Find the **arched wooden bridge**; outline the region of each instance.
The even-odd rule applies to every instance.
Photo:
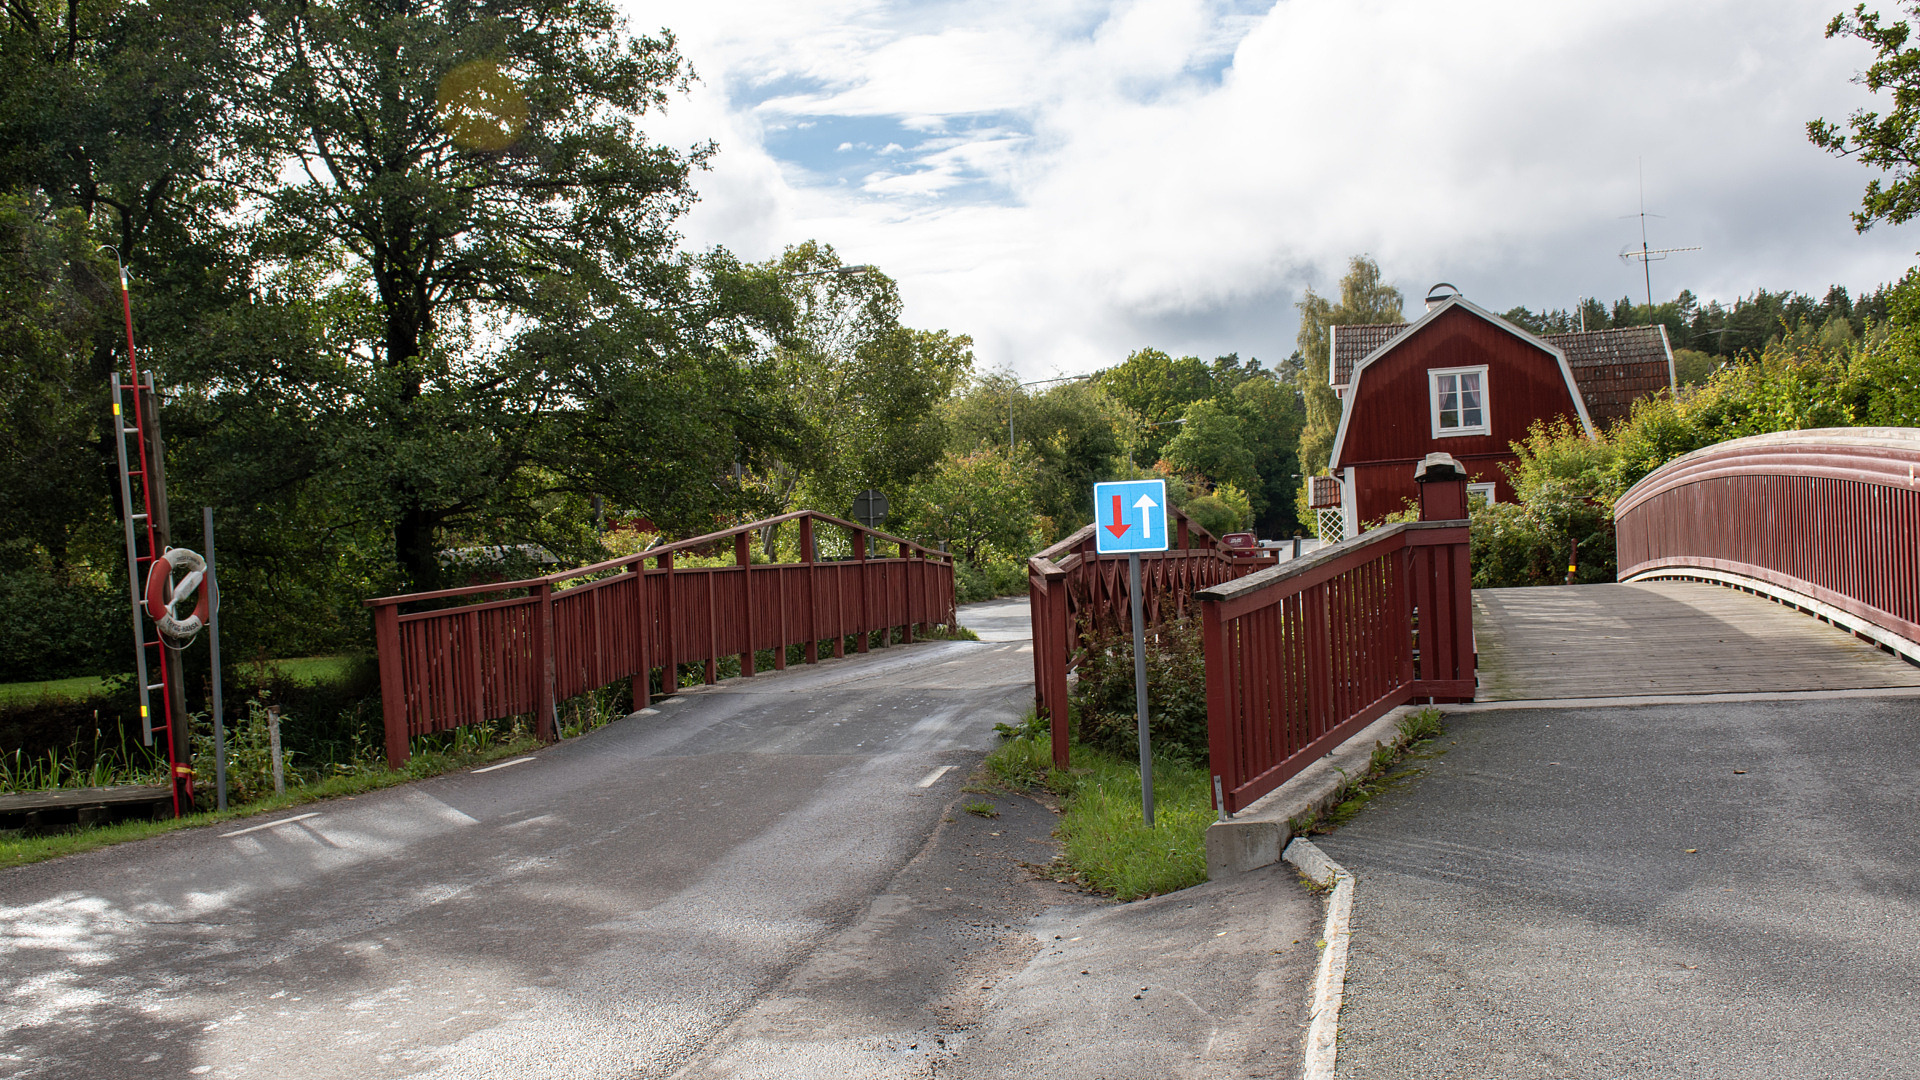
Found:
[[[1769,434],[1720,443],[1667,464],[1627,492],[1616,508],[1620,577],[1618,584],[1539,589],[1479,590],[1475,596],[1480,701],[1866,689],[1920,684],[1920,499],[1920,429],[1851,428]]]

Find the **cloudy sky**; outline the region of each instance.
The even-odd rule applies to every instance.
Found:
[[[1838,120],[1873,99],[1850,79],[1871,60],[1864,44],[1822,37],[1841,0],[1452,0],[1446,4],[1405,0],[918,0],[626,0],[634,30],[671,27],[702,81],[648,132],[680,145],[711,137],[721,149],[684,231],[693,247],[718,243],[756,260],[810,237],[832,244],[847,262],[874,263],[900,281],[910,324],[972,334],[981,365],[1039,378],[1108,366],[1140,346],[1208,357],[1231,351],[1275,361],[1291,353],[1302,289],[1333,290],[1350,254],[1371,253],[1413,306],[1440,279],[1492,309],[1571,307],[1582,296],[1643,295],[1640,269],[1617,256],[1638,241],[1641,169],[1652,246],[1703,246],[1652,265],[1654,295],[1729,299],[1759,289],[1873,288],[1915,264],[1916,226],[1855,233],[1848,219],[1870,171],[1810,147],[1803,126],[1815,116]]]

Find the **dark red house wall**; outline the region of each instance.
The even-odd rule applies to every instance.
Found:
[[[1524,438],[1531,423],[1563,416],[1577,423],[1578,411],[1555,356],[1487,322],[1466,308],[1455,307],[1421,328],[1404,334],[1390,351],[1367,367],[1356,381],[1346,424],[1346,436],[1336,468],[1355,467],[1356,514],[1364,524],[1401,509],[1405,499],[1418,497],[1410,466],[1431,452],[1442,451],[1460,459],[1477,482],[1496,482],[1498,499],[1512,500],[1513,492],[1500,465],[1514,460],[1511,444]],[[1427,372],[1431,369],[1475,366],[1487,364],[1486,392],[1491,433],[1483,436],[1432,436]]]
[[[1419,495],[1418,485],[1412,478],[1412,465],[1407,462],[1358,464],[1354,469],[1354,487],[1359,521],[1364,525],[1376,522],[1388,514],[1406,509],[1406,500],[1413,500],[1417,509]],[[1509,454],[1465,457],[1455,454],[1466,468],[1472,483],[1492,482],[1496,484],[1496,500],[1512,502],[1517,497],[1501,466],[1516,461],[1515,455]]]

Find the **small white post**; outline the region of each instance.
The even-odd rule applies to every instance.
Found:
[[[280,720],[280,706],[274,705],[267,708],[274,788],[275,795],[283,795],[285,791],[283,758],[281,749]]]

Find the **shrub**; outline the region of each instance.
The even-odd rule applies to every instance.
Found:
[[[1200,628],[1196,619],[1181,619],[1149,629],[1146,637],[1149,729],[1154,754],[1185,761],[1206,761],[1208,754],[1205,663]],[[1076,734],[1081,743],[1124,756],[1137,754],[1136,699],[1131,631],[1092,635],[1087,656],[1080,665],[1072,700],[1078,723]]]
[[[80,584],[62,584],[36,567],[0,574],[0,608],[9,614],[8,632],[0,637],[0,682],[40,681],[93,674],[133,666],[128,596],[118,588]]]

